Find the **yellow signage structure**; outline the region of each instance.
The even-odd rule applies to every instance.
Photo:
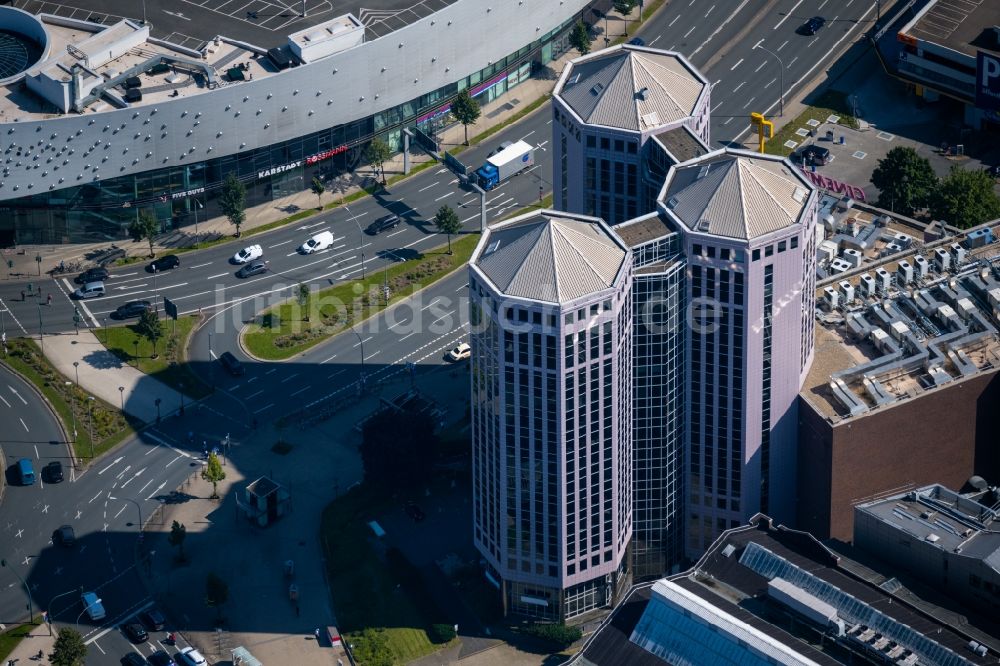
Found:
[[[758,135],[759,146],[758,151],[764,154],[766,140],[773,138],[773,123],[765,119],[762,113],[753,112],[751,115],[751,122]]]

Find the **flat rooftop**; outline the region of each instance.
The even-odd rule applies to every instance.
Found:
[[[915,39],[940,45],[957,51],[975,59],[977,49],[1000,54],[1000,49],[993,31],[993,26],[1000,25],[1000,3],[989,0],[978,2],[971,2],[967,0],[930,0],[926,8],[900,31],[900,35],[907,35]]]
[[[1000,532],[996,532],[997,511],[971,497],[963,496],[943,486],[936,484],[856,506],[856,510],[865,512],[917,539],[925,541],[937,548],[967,557],[986,561],[988,565],[1000,571]],[[982,497],[992,504],[997,499],[988,491]]]
[[[144,18],[152,24],[152,36],[195,49],[218,35],[250,43],[265,49],[285,44],[287,35],[349,13],[359,18],[366,28],[366,39],[371,40],[388,34],[454,3],[456,0],[322,0],[305,0],[305,16],[301,16],[303,5],[300,0],[252,0],[248,2],[228,2],[224,0],[145,0],[145,18],[142,11],[143,4],[134,0],[71,0],[65,4],[55,4],[41,0],[13,0],[13,6],[33,14],[42,12],[109,25],[126,18],[141,22]]]
[[[724,532],[692,569],[666,579],[717,609],[721,622],[736,619],[794,652],[800,658],[825,666],[852,663],[934,663],[952,666],[995,662],[995,654],[983,658],[967,649],[970,637],[959,627],[940,620],[854,573],[856,563],[832,552],[808,534],[773,526],[766,516],[757,515],[748,526]],[[632,640],[652,597],[652,584],[636,586],[587,643],[575,663],[585,666],[639,665],[673,663],[638,647]],[[784,588],[797,590],[796,598],[833,612],[828,628],[807,619],[768,592],[769,584],[780,578]],[[726,663],[762,663],[758,655],[729,651]],[[702,635],[706,644],[719,640],[710,630]],[[798,615],[800,622],[788,623],[787,614]],[[839,637],[836,622],[843,622],[843,633]],[[691,650],[692,645],[673,646],[682,651]],[[664,646],[670,646],[668,633],[664,635]]]
[[[626,245],[631,249],[662,238],[676,231],[666,218],[654,213],[641,217],[626,221],[614,227],[614,230]]]
[[[874,411],[964,379],[1000,369],[1000,322],[997,318],[1000,300],[1000,246],[992,228],[984,227],[941,238],[925,238],[922,232],[901,220],[892,220],[852,206],[836,212],[826,197],[821,205],[825,241],[819,244],[814,360],[800,395],[828,420],[837,422]]]

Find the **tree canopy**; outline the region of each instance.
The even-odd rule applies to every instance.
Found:
[[[591,43],[589,31],[587,27],[582,20],[578,20],[574,26],[570,34],[569,40],[572,47],[578,50],[581,55],[585,55],[589,53],[591,48]]]
[[[469,145],[468,132],[468,125],[475,123],[479,118],[481,114],[481,109],[477,100],[471,96],[467,88],[461,91],[451,106],[451,112],[460,123],[463,124],[465,132],[465,145]]]
[[[979,170],[969,170],[955,165],[946,177],[942,179],[930,199],[930,211],[933,217],[960,228],[968,228],[1000,217],[1000,200],[994,192],[994,179],[989,173]]]
[[[218,201],[220,208],[223,213],[236,228],[236,236],[240,237],[240,228],[246,218],[245,210],[246,206],[246,189],[243,183],[238,180],[234,173],[230,172],[225,177]]]
[[[390,159],[392,152],[388,144],[383,140],[376,137],[370,142],[366,151],[366,158],[376,175],[380,178],[382,185],[386,185],[386,180],[384,167],[384,163]]]
[[[459,232],[462,228],[462,224],[458,217],[457,213],[449,205],[442,205],[435,215],[434,221],[437,228],[440,232],[447,234],[448,240],[448,253],[452,254],[451,241],[451,236]]]
[[[932,193],[937,184],[937,178],[928,160],[909,147],[896,147],[889,151],[885,158],[880,159],[871,177],[872,184],[879,189],[878,206],[909,216],[913,215],[914,211],[928,205]]]
[[[163,324],[159,317],[157,312],[151,310],[147,310],[142,312],[135,326],[136,331],[150,341],[153,347],[153,353],[156,354],[156,345],[158,340],[162,338],[164,333]]]
[[[144,240],[149,242],[149,254],[153,257],[153,241],[156,234],[159,230],[159,224],[154,214],[149,209],[144,209],[139,211],[136,219],[131,222],[127,228],[127,231],[132,241],[139,242]]]
[[[87,647],[80,633],[74,629],[69,627],[59,628],[52,652],[49,656],[49,661],[54,666],[82,666],[85,662],[87,654]]]
[[[318,199],[318,208],[322,209],[322,197],[326,190],[326,187],[322,181],[317,177],[313,177],[310,187],[313,193],[317,195]]]

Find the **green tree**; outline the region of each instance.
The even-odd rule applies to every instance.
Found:
[[[178,553],[177,560],[183,562],[185,558],[183,546],[186,538],[186,526],[174,519],[171,526],[170,532],[168,536],[168,543],[172,546],[178,548]]]
[[[59,629],[53,648],[53,652],[49,656],[49,661],[54,666],[81,666],[86,662],[87,648],[80,633],[73,628],[65,627]]]
[[[366,481],[388,488],[410,487],[423,481],[430,472],[435,449],[434,420],[426,414],[382,411],[365,421],[362,430],[362,441],[360,449]]]
[[[159,317],[157,312],[148,310],[142,313],[135,327],[137,332],[151,342],[153,349],[153,357],[157,356],[156,346],[159,339],[162,338],[164,333],[163,324]]]
[[[871,183],[880,190],[878,205],[910,217],[914,211],[927,205],[932,192],[937,185],[937,179],[928,160],[909,147],[896,147],[889,151],[885,158],[880,159],[871,177]]]
[[[318,177],[314,177],[311,184],[310,188],[314,194],[316,194],[318,198],[318,207],[321,211],[322,207],[322,197],[326,190],[326,188],[322,181]]]
[[[153,244],[154,238],[159,229],[159,223],[153,213],[147,209],[139,211],[136,219],[131,222],[127,228],[127,231],[131,239],[135,242],[147,241],[149,245],[149,256],[154,256]]]
[[[939,185],[930,197],[930,212],[934,218],[960,228],[968,228],[1000,217],[1000,200],[994,192],[994,178],[984,171],[964,169],[955,165],[946,177],[942,179]]]
[[[589,53],[591,48],[591,41],[588,27],[584,24],[582,20],[578,20],[574,26],[570,34],[569,40],[572,47],[577,49],[581,55],[585,55]]]
[[[435,215],[434,221],[437,228],[440,232],[447,234],[448,240],[448,253],[452,255],[451,240],[451,236],[458,233],[462,229],[462,224],[454,210],[449,205],[442,205]]]
[[[229,597],[229,589],[227,583],[216,574],[210,571],[206,578],[206,591],[205,602],[208,607],[217,609],[217,617],[221,620],[221,606],[227,602]]]
[[[615,11],[622,15],[625,25],[625,35],[628,36],[627,29],[627,18],[638,4],[638,0],[614,0],[613,5]]]
[[[206,466],[202,471],[201,475],[204,480],[213,484],[213,493],[210,499],[218,499],[217,484],[226,478],[226,474],[222,467],[218,457],[215,453],[209,453],[208,461]]]
[[[366,159],[378,177],[380,177],[382,185],[386,185],[386,180],[384,167],[384,163],[390,159],[392,152],[388,144],[380,138],[374,138],[369,144],[366,153]]]
[[[246,189],[244,184],[240,182],[234,173],[230,172],[226,176],[218,200],[219,206],[223,213],[236,228],[236,237],[239,237],[241,233],[240,229],[246,218]]]
[[[561,650],[567,648],[582,637],[582,632],[580,628],[575,626],[570,627],[563,624],[540,623],[536,623],[526,627],[525,632],[549,643]]]
[[[463,124],[465,133],[465,145],[469,146],[468,130],[468,126],[476,122],[479,118],[481,114],[481,109],[478,101],[470,95],[469,90],[466,88],[460,92],[458,96],[452,104],[451,108],[451,112],[460,123]]]
[[[302,283],[298,285],[296,292],[296,299],[300,308],[302,311],[302,321],[309,321],[309,314],[306,309],[311,293],[309,285]]]
[[[389,645],[388,639],[383,628],[365,628],[361,635],[352,640],[353,648],[353,653],[357,661],[365,666],[392,666],[395,660]]]

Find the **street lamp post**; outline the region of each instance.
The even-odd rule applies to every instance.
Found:
[[[158,306],[157,302],[158,298],[158,294],[156,284],[156,279],[157,271],[154,263],[151,268],[153,279],[153,299],[154,313],[158,313]]]
[[[78,389],[79,387],[79,376],[78,371],[79,361],[74,361],[73,364],[75,371],[76,385]]]
[[[77,436],[77,432],[75,420],[75,395],[74,398],[70,400],[71,413],[72,421],[72,434],[74,443],[76,442]],[[64,383],[68,386],[72,386],[72,382],[67,381]]]
[[[779,71],[779,85],[780,89],[779,98],[779,116],[783,116],[784,85],[783,84],[783,75],[785,67],[783,61],[775,52],[760,45],[759,41],[754,47],[754,49],[761,49],[775,58],[779,63],[780,68]]]
[[[140,341],[137,337],[134,341],[135,353],[135,357],[134,355],[136,367],[138,370],[139,364],[139,353],[138,349],[139,347]]]
[[[123,396],[124,388],[123,386],[119,386],[118,389],[120,393],[121,405],[121,411],[124,417],[124,400]]]
[[[136,506],[138,513],[139,517],[139,521],[138,526],[140,533],[143,531],[143,526],[141,506],[136,500],[129,498],[123,498],[113,497],[109,496],[108,499],[114,501],[124,500],[125,501],[132,502]]]
[[[180,404],[179,415],[184,416],[185,409],[184,400],[184,385],[182,382],[178,382],[178,386],[180,397]]]
[[[161,419],[160,412],[161,398],[157,398],[154,400],[157,412],[156,422],[159,423]]]
[[[352,325],[351,331],[355,334],[359,341],[361,354],[361,366],[360,383],[362,387],[364,385],[365,377],[365,356],[363,343],[364,341],[356,329]]]
[[[361,240],[361,244],[359,248],[361,252],[361,257],[362,279],[365,279],[366,275],[365,266],[365,256],[363,248],[364,246],[364,234],[355,216],[348,206],[343,206],[351,216],[358,229]]]
[[[28,598],[29,620],[29,624],[33,622],[33,604],[30,589],[21,575],[11,565],[10,569],[21,583],[24,588]],[[7,563],[6,559],[0,559],[0,566],[7,567]]]
[[[195,228],[196,236],[198,233],[198,210],[203,207],[195,197],[193,200],[194,204]]]
[[[89,418],[89,426],[91,449],[91,455],[92,461],[95,457],[94,448],[93,420],[93,405],[95,398],[92,396],[88,396]]]

